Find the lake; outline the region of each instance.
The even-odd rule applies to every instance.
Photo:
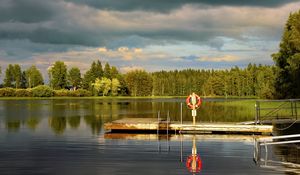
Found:
[[[197,151],[200,156],[202,165],[200,174],[277,174],[294,173],[299,170],[286,165],[274,164],[267,166],[256,165],[253,160],[253,136],[213,135],[162,135],[158,136],[154,134],[145,135],[141,134],[106,134],[103,130],[103,123],[126,117],[156,117],[159,110],[162,117],[166,117],[168,112],[172,120],[180,121],[180,103],[184,103],[184,99],[179,98],[161,99],[127,99],[54,99],[24,100],[0,100],[0,174],[118,174],[122,175],[129,174],[191,174],[186,167],[186,159],[192,152],[194,138]],[[254,119],[253,113],[244,108],[227,105],[221,105],[217,102],[225,99],[206,99],[202,106],[198,111],[197,121],[216,122],[240,122]],[[300,163],[299,152],[297,145],[282,145],[269,148],[269,158],[278,161],[284,160],[296,164]],[[190,112],[184,105],[183,110],[184,120],[191,121]],[[289,132],[297,132],[298,124],[290,128]]]

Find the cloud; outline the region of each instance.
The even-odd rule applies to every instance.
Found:
[[[69,66],[77,65],[84,71],[88,69],[92,61],[98,59],[122,67],[143,67],[148,70],[183,68],[224,67],[236,64],[243,65],[247,62],[264,63],[273,63],[269,55],[277,50],[284,24],[291,12],[299,10],[300,2],[296,1],[267,0],[261,1],[252,1],[190,0],[184,1],[178,0],[150,1],[126,0],[119,1],[115,0],[64,0],[41,1],[37,0],[2,0],[0,4],[0,63],[6,65],[10,63],[21,63],[25,65],[38,64],[42,69],[57,60],[65,61]],[[196,60],[201,56],[202,61]]]
[[[143,47],[153,44],[162,44],[175,43],[179,41],[191,41],[200,44],[205,44],[218,49],[222,48],[223,44],[223,37],[242,39],[246,36],[254,36],[263,40],[275,39],[278,40],[282,31],[283,25],[289,13],[294,10],[298,9],[299,3],[286,4],[274,1],[278,3],[270,3],[270,7],[278,4],[278,8],[264,8],[269,6],[260,6],[259,3],[250,7],[245,5],[239,7],[233,6],[240,4],[236,0],[226,5],[220,1],[215,1],[216,6],[209,8],[203,8],[186,3],[182,6],[176,8],[168,13],[156,13],[153,11],[126,11],[108,10],[111,8],[98,9],[69,2],[65,2],[60,0],[48,1],[44,4],[36,0],[29,0],[22,10],[18,10],[26,1],[5,0],[7,5],[2,5],[2,9],[6,9],[3,19],[0,23],[0,39],[11,40],[9,39],[28,40],[35,43],[74,45],[100,47],[117,48],[123,46],[130,48],[137,47]],[[39,14],[45,11],[45,16]],[[38,20],[34,16],[41,16]],[[144,0],[141,4],[147,4]],[[209,4],[209,2],[203,1],[203,3]],[[3,8],[8,5],[11,8]],[[27,19],[21,19],[22,16]]]
[[[99,51],[101,56],[103,57],[114,58],[121,58],[121,59],[126,61],[130,61],[134,59],[138,59],[143,57],[143,50],[140,48],[130,48],[126,47],[122,46],[124,47],[120,47],[114,50],[112,49],[108,49],[105,47],[99,48],[98,51]]]
[[[212,62],[231,62],[238,61],[239,59],[239,57],[232,55],[223,55],[225,56],[217,57],[201,57],[196,60],[203,62],[205,61]]]
[[[172,10],[180,8],[185,5],[202,6],[206,8],[208,6],[237,6],[237,7],[241,6],[262,7],[276,7],[281,6],[288,3],[293,2],[292,0],[284,0],[286,1],[278,0],[266,0],[258,1],[236,0],[227,1],[221,0],[184,0],[186,1],[178,0],[162,0],[164,1],[158,0],[145,1],[137,0],[121,0],[123,1],[115,0],[108,0],[110,1],[102,0],[67,0],[67,1],[76,3],[89,6],[94,8],[107,10],[124,11],[132,11],[136,10],[145,11],[160,12],[164,13],[169,12]]]
[[[125,73],[136,70],[144,70],[144,68],[140,66],[123,66],[125,67],[121,67],[120,69],[122,73]]]
[[[47,1],[33,0],[1,0],[0,7],[0,22],[18,22],[29,23],[33,23],[51,20],[54,16],[58,15],[58,14],[61,10],[59,5],[58,0]]]

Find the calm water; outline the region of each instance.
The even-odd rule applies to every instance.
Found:
[[[91,100],[86,99],[82,100],[0,100],[0,174],[104,174],[156,174],[190,174],[185,165],[186,157],[190,155],[192,150],[192,135],[178,136],[160,136],[158,140],[156,135],[120,135],[104,134],[103,126],[105,122],[125,117],[156,117],[157,111],[161,111],[162,116],[166,116],[168,109],[172,120],[180,120],[180,102],[184,102],[184,99],[145,99]],[[203,164],[200,174],[283,174],[287,171],[296,172],[292,169],[285,166],[271,164],[276,167],[260,167],[253,162],[253,137],[217,135],[196,135],[196,142],[197,149]],[[254,116],[233,117],[242,110],[234,107],[220,107],[210,100],[207,101],[199,113],[202,121],[238,121],[251,120]],[[284,145],[279,147],[270,147],[272,154],[268,157],[277,161],[283,160],[298,163],[298,145],[290,146]],[[184,116],[188,116],[189,111],[184,107]],[[212,117],[220,114],[224,117]],[[190,120],[189,116],[183,120]]]

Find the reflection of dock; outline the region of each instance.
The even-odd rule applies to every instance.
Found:
[[[169,141],[180,141],[184,140],[185,141],[191,141],[194,135],[189,134],[185,135],[174,134],[168,137],[168,139],[166,135],[160,135],[158,138],[157,134],[146,134],[126,133],[105,133],[104,136],[105,139],[115,139],[136,140],[140,140],[157,141],[157,139],[164,140],[169,139]],[[206,134],[197,134],[195,136],[198,141],[208,141],[212,142],[216,141],[216,142],[220,141],[225,142],[238,142],[253,143],[254,140],[260,138],[265,138],[269,136],[262,136],[242,135],[237,135],[217,134],[210,135]]]
[[[104,126],[106,131],[117,132],[121,132],[130,133],[134,132],[138,133],[149,132],[149,133],[154,132],[167,132],[174,133],[178,132],[187,133],[223,133],[246,134],[269,134],[273,132],[273,127],[269,125],[247,125],[231,123],[199,123],[194,126],[191,122],[185,122],[181,124],[180,122],[175,122],[159,121],[154,118],[125,118],[123,119],[117,120],[110,123],[106,123]]]

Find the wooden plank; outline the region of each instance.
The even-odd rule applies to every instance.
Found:
[[[215,132],[222,132],[243,133],[272,133],[273,129],[272,125],[247,125],[231,123],[199,123],[194,126],[191,122],[186,122],[181,125],[179,122],[172,122],[168,123],[166,121],[162,121],[158,122],[157,119],[151,118],[126,118],[117,120],[110,123],[106,123],[104,126],[105,130],[132,131],[155,131],[159,128],[160,131],[167,131],[167,124],[168,124],[169,131],[192,131]]]

